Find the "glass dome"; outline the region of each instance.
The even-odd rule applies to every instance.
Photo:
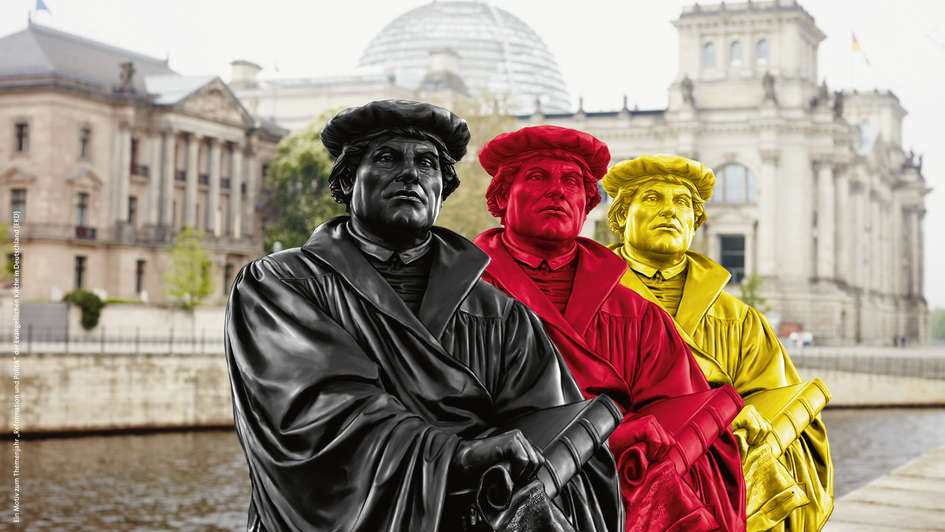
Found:
[[[543,113],[570,112],[570,100],[565,83],[554,58],[541,38],[523,21],[504,10],[484,2],[460,1],[431,3],[411,10],[393,20],[376,35],[366,48],[359,62],[361,67],[379,67],[395,76],[399,85],[411,88],[419,87],[430,64],[430,51],[450,49],[459,56],[458,73],[472,93],[487,91],[493,94],[510,95],[513,112],[525,114],[533,111],[535,99],[540,98]]]

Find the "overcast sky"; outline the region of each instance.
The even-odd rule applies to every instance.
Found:
[[[228,81],[230,60],[248,58],[264,67],[261,77],[301,77],[352,71],[369,40],[392,19],[425,1],[291,0],[246,1],[230,0],[174,0],[148,1],[98,0],[44,0],[52,13],[35,13],[33,21],[154,56],[170,58],[171,67],[184,74],[217,74]],[[801,0],[802,5],[828,37],[820,46],[820,74],[831,88],[892,89],[908,112],[904,125],[904,146],[925,154],[924,176],[934,191],[926,197],[926,295],[931,306],[945,306],[945,174],[945,151],[940,130],[945,122],[945,0]],[[691,2],[675,0],[591,0],[554,4],[541,0],[507,0],[495,3],[521,18],[540,34],[557,59],[574,102],[583,95],[586,110],[617,109],[624,94],[643,109],[666,107],[667,86],[676,78],[677,34],[670,22]],[[0,36],[23,29],[36,0],[3,0],[0,4]],[[850,51],[853,31],[872,66]]]

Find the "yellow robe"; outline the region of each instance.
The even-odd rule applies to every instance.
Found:
[[[674,320],[681,335],[693,348],[693,354],[711,385],[731,384],[744,397],[754,392],[786,386],[802,382],[797,371],[767,321],[758,311],[722,290],[731,276],[721,265],[698,253],[689,250],[687,254],[688,269],[682,297]],[[822,528],[833,509],[833,471],[825,427],[819,415],[796,441],[786,449],[780,460],[794,480],[802,487],[810,502],[792,511],[788,517],[770,530],[779,531],[814,531]],[[654,303],[661,303],[632,270],[628,269],[621,282]]]

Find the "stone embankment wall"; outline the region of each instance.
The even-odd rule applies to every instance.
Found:
[[[21,432],[27,435],[43,433],[228,426],[233,423],[226,363],[223,354],[202,355],[34,354],[19,356],[20,373],[19,378],[20,401],[19,414]],[[0,358],[0,402],[9,407],[0,409],[0,431],[10,434],[13,428],[13,370],[12,355],[6,354]]]
[[[102,310],[97,328],[87,331],[81,327],[81,312],[75,305],[69,308],[68,326],[71,338],[98,338],[104,328],[106,336],[119,335],[126,337],[132,336],[136,331],[145,336],[166,336],[172,333],[176,337],[193,336],[219,339],[223,337],[225,306],[201,306],[189,311],[171,307],[163,307],[141,304],[108,304]]]
[[[816,372],[807,371],[801,373],[821,378],[831,391],[832,399],[828,406],[835,407],[873,407],[896,406],[945,406],[945,380],[881,375],[828,370],[821,370]]]
[[[20,422],[22,432],[28,434],[70,432],[232,426],[232,410],[225,358],[220,351],[166,353],[96,352],[44,353],[35,351],[31,354],[22,353],[19,358]],[[900,360],[886,360],[900,351],[886,350],[870,359],[864,354],[835,353],[836,359],[795,356],[802,378],[820,377],[833,392],[832,407],[916,406],[945,406],[945,379],[939,375],[945,370],[937,351]],[[0,357],[0,402],[9,406],[0,410],[0,432],[10,434],[13,426],[13,355],[7,349]]]

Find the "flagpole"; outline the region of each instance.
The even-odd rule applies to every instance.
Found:
[[[851,88],[855,90],[857,88],[855,80],[855,50],[852,50],[852,46],[851,44],[850,61],[850,78],[852,87]],[[855,34],[851,27],[851,37],[855,43]]]

